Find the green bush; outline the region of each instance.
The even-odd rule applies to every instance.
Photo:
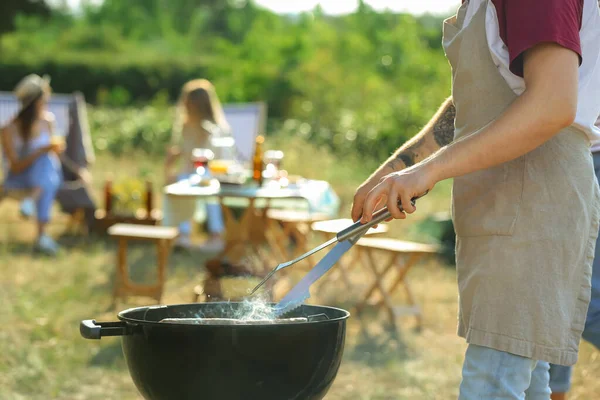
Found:
[[[11,90],[23,76],[30,73],[47,74],[51,76],[54,90],[60,93],[82,92],[88,101],[94,104],[107,105],[101,103],[108,100],[103,93],[117,90],[120,94],[115,95],[118,99],[116,105],[131,104],[132,101],[143,102],[153,98],[157,93],[166,90],[172,100],[178,96],[183,82],[206,75],[205,67],[198,63],[188,64],[184,61],[155,59],[146,63],[143,57],[138,60],[127,63],[120,61],[114,61],[109,53],[99,53],[88,56],[64,54],[52,60],[38,61],[21,60],[23,61],[3,60],[0,64],[0,87],[4,90]]]
[[[172,109],[147,106],[138,108],[131,107],[124,108],[89,107],[88,114],[93,143],[96,151],[110,153],[117,156],[134,152],[140,152],[155,155],[164,155],[166,147],[170,140],[173,116]]]

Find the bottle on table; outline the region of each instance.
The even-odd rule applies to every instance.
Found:
[[[148,181],[146,181],[146,218],[149,219],[151,218],[153,207],[153,187],[152,182]]]
[[[263,172],[264,166],[263,153],[263,149],[264,137],[259,135],[256,139],[255,151],[253,158],[253,180],[262,186],[263,180]]]
[[[107,216],[111,214],[112,208],[112,182],[109,178],[105,183],[104,192],[105,208],[105,212]]]

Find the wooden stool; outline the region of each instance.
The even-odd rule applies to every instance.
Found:
[[[417,326],[419,330],[422,326],[421,310],[416,303],[408,282],[406,280],[407,274],[411,267],[417,263],[424,256],[437,254],[439,250],[437,246],[384,238],[364,238],[359,240],[356,246],[363,257],[364,264],[371,270],[375,278],[375,282],[367,291],[363,299],[355,308],[358,314],[371,300],[378,291],[382,299],[374,302],[374,305],[387,311],[391,324],[395,327],[395,319],[401,315],[414,315],[417,320]],[[400,285],[404,288],[409,306],[396,306],[392,303],[391,296]],[[376,252],[384,253],[390,258],[383,268],[378,268],[375,256]],[[395,268],[397,272],[395,280],[386,289],[383,278]]]
[[[350,219],[335,219],[316,222],[311,225],[311,229],[319,234],[324,242],[334,237],[337,233],[350,226],[354,222]],[[346,264],[342,258],[337,264],[335,268],[322,278],[322,282],[319,287],[320,288],[328,282],[337,281],[339,276],[346,287],[347,290],[353,290],[348,276],[349,272]],[[379,224],[375,229],[371,228],[365,235],[373,235],[385,233],[389,230],[386,224]]]
[[[122,223],[111,226],[108,230],[109,235],[118,239],[117,265],[113,295],[113,306],[116,305],[117,298],[124,298],[129,295],[136,296],[145,296],[154,298],[159,304],[161,300],[166,278],[166,268],[168,256],[174,239],[178,236],[178,229],[171,227],[149,226]],[[127,248],[129,240],[138,240],[153,241],[156,245],[157,249],[158,273],[158,282],[154,285],[144,285],[132,283],[129,279],[127,260]]]

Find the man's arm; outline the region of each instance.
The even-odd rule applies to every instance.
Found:
[[[410,140],[403,145],[366,180],[358,189],[355,195],[352,210],[352,217],[355,221],[360,218],[362,211],[363,203],[370,190],[378,184],[383,177],[390,174],[411,166],[424,160],[453,141],[454,133],[454,121],[456,113],[452,98],[448,98],[440,107],[436,113],[423,129]]]
[[[362,223],[368,222],[372,217],[373,212],[384,198],[393,218],[406,218],[405,214],[398,209],[398,198],[404,206],[406,212],[411,213],[416,210],[409,200],[432,189],[435,184],[442,180],[460,176],[499,165],[517,158],[535,149],[554,136],[562,129],[571,125],[575,117],[578,103],[578,54],[555,43],[542,43],[527,51],[524,56],[524,77],[527,89],[494,122],[477,132],[460,139],[442,149],[424,161],[402,171],[388,175],[371,191],[363,202],[364,208],[358,211],[362,216]]]
[[[434,116],[422,130],[410,140],[397,150],[395,154],[384,164],[395,172],[411,166],[425,159],[443,147],[449,144],[453,141],[454,133],[454,123],[456,111],[453,103],[452,98],[448,98],[441,106]]]
[[[437,153],[428,164],[433,168],[436,181],[460,176],[507,162],[532,151],[554,136],[562,129],[571,125],[576,115],[578,100],[578,55],[572,51],[554,43],[543,43],[527,51],[524,56],[526,91],[514,101],[498,119],[483,130],[458,141],[451,146]]]

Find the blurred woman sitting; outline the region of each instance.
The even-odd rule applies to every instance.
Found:
[[[188,82],[183,86],[178,108],[175,126],[173,130],[172,144],[167,153],[165,168],[167,184],[179,180],[184,179],[195,173],[192,160],[193,150],[197,148],[213,150],[216,159],[226,158],[230,155],[221,154],[221,149],[213,145],[213,140],[217,137],[230,137],[230,130],[214,87],[210,82],[204,79],[199,79]],[[209,203],[206,205],[208,229],[210,236],[209,241],[204,245],[205,249],[219,251],[223,244],[221,236],[224,230],[224,223],[221,209],[219,203]],[[180,235],[178,245],[186,247],[190,245],[191,225],[190,221],[179,225]],[[177,173],[172,172],[174,164],[178,160],[182,161]]]
[[[3,154],[5,178],[2,189],[10,195],[10,191],[27,190],[32,192],[35,202],[38,226],[38,234],[35,249],[53,256],[58,250],[58,246],[45,232],[45,228],[50,218],[51,209],[57,192],[62,180],[62,174],[60,162],[58,155],[64,150],[64,143],[52,137],[54,125],[54,115],[47,111],[46,107],[51,91],[48,79],[35,75],[29,75],[20,82],[15,89],[15,94],[20,102],[20,109],[16,117],[1,130],[0,134]]]

